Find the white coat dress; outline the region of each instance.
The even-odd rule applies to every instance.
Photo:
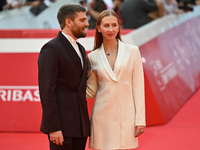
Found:
[[[89,147],[95,149],[127,149],[136,148],[138,145],[138,140],[135,136],[135,126],[140,125],[146,126],[145,117],[145,110],[144,87],[144,81],[143,68],[140,53],[138,47],[133,45],[125,44],[118,40],[118,52],[117,57],[114,68],[114,71],[112,70],[108,61],[102,43],[102,46],[88,54],[88,58],[91,66],[91,70],[88,75],[87,90],[87,98],[92,98],[96,96],[92,112],[91,119],[91,135],[89,139]]]

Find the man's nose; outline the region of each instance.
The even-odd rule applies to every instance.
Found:
[[[85,26],[87,26],[88,28],[89,24],[86,20]]]

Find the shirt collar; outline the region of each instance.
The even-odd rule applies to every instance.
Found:
[[[71,44],[76,44],[77,40],[75,40],[70,36],[62,32],[63,35],[68,39]]]

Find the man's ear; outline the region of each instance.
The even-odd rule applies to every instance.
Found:
[[[72,25],[72,20],[70,19],[66,19],[65,22],[66,26],[71,27]]]

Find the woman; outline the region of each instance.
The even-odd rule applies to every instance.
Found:
[[[137,137],[145,131],[145,112],[144,89],[144,82],[142,62],[138,47],[136,46],[125,44],[121,42],[119,18],[113,10],[105,10],[100,15],[97,21],[94,50],[88,54],[88,59],[90,71],[88,75],[87,90],[87,98],[92,98],[96,96],[91,117],[91,135],[89,145],[90,148],[103,150],[130,149],[138,147],[138,141]]]

